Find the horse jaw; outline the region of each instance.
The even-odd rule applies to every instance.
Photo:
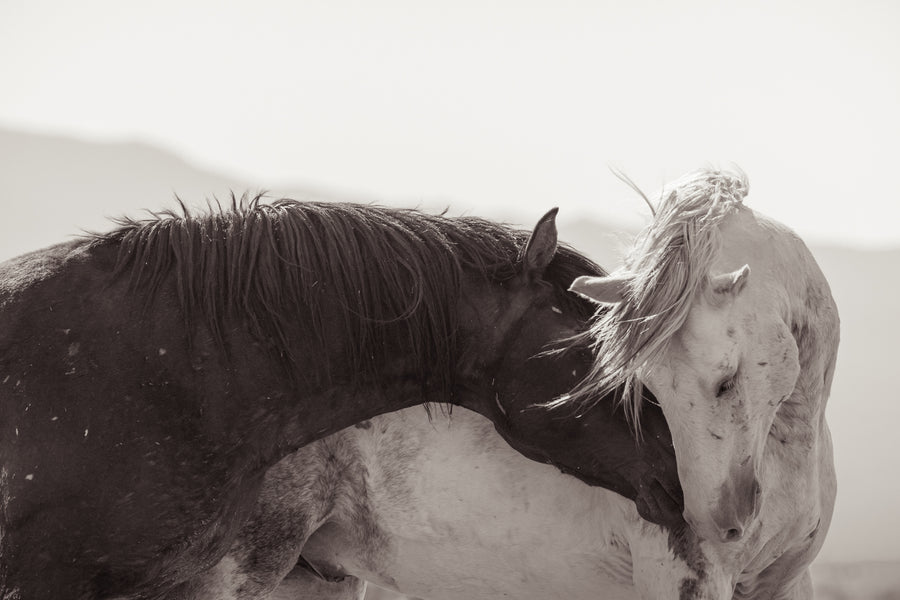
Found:
[[[658,398],[671,430],[685,497],[685,518],[702,538],[716,542],[733,542],[741,539],[754,524],[762,500],[761,469],[769,433],[781,404],[793,390],[799,372],[798,349],[780,310],[766,297],[768,288],[749,278],[747,266],[710,279],[709,292],[699,297],[679,332],[674,336],[658,362],[644,371],[643,379]]]

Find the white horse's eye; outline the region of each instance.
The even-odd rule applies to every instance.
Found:
[[[731,390],[735,387],[735,381],[737,377],[733,376],[726,379],[719,383],[717,387],[716,394],[716,398],[719,398]]]

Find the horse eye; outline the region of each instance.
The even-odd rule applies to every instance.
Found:
[[[735,377],[730,377],[720,382],[717,388],[716,393],[716,398],[719,398],[731,390],[735,387]]]

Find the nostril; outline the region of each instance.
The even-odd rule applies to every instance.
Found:
[[[730,528],[724,532],[723,537],[723,541],[727,542],[731,542],[736,541],[741,539],[743,534],[742,530],[738,528]]]

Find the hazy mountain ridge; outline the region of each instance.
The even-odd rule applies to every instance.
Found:
[[[138,215],[144,209],[157,210],[176,206],[175,195],[197,200],[245,187],[225,176],[196,168],[174,155],[142,143],[105,143],[85,142],[58,136],[30,134],[0,129],[0,191],[3,199],[4,217],[0,225],[0,260],[77,235],[85,229],[102,231],[112,228],[109,218],[125,214]]]
[[[811,247],[830,283],[842,317],[842,339],[838,366],[828,413],[834,440],[840,491],[831,532],[821,555],[822,562],[877,558],[900,559],[900,551],[894,539],[900,531],[900,519],[894,506],[900,498],[900,456],[895,443],[895,424],[900,422],[900,404],[894,381],[896,340],[900,339],[900,317],[893,283],[900,264],[900,248],[875,251],[816,244]],[[258,190],[256,186],[192,165],[172,154],[141,143],[91,143],[53,136],[16,132],[0,128],[0,184],[4,210],[0,225],[0,260],[77,235],[81,229],[109,230],[108,217],[175,207],[175,193],[193,205],[201,205],[205,198]],[[595,220],[562,210],[559,219],[560,239],[581,249],[610,271],[618,265],[628,237]],[[300,198],[329,196],[321,190],[295,188],[273,192]],[[532,215],[515,214],[509,221],[528,222]],[[817,569],[817,577],[827,577],[833,570]],[[487,206],[483,212],[466,211],[487,216]]]

